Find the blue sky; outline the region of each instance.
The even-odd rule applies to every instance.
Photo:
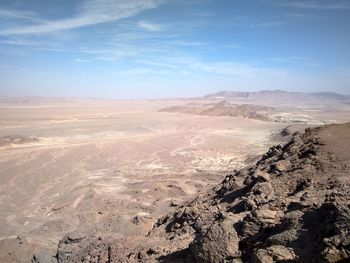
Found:
[[[220,90],[237,90],[252,91],[270,89],[279,89],[295,91],[331,91],[350,94],[350,1],[346,0],[174,0],[84,0],[70,1],[48,0],[0,0],[0,95],[80,96],[86,97],[133,98],[149,98],[197,96]]]

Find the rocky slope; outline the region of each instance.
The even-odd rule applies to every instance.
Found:
[[[331,125],[306,130],[303,134],[295,133],[287,144],[273,147],[254,164],[228,175],[221,184],[187,204],[180,207],[173,213],[167,215],[157,221],[152,229],[146,236],[134,237],[119,237],[109,233],[91,233],[87,235],[79,233],[73,233],[66,236],[59,243],[57,257],[59,262],[213,262],[350,262],[350,168],[350,123],[339,125]]]
[[[268,114],[273,113],[273,108],[269,107],[251,104],[244,104],[240,105],[231,103],[224,100],[217,103],[201,104],[195,104],[191,103],[186,105],[176,106],[162,109],[159,111],[166,112],[176,112],[180,113],[193,114],[205,116],[221,116],[240,117],[253,119],[264,120],[269,120]]]

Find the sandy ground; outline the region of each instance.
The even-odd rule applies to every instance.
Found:
[[[160,113],[157,109],[179,102],[165,101],[98,102],[13,104],[0,105],[0,136],[17,135],[36,139],[19,144],[11,143],[0,147],[0,240],[9,240],[18,236],[25,237],[35,250],[45,249],[54,250],[59,239],[66,233],[76,229],[87,229],[91,226],[108,224],[109,230],[126,234],[138,233],[151,226],[157,217],[172,209],[178,204],[219,182],[226,173],[242,166],[247,158],[264,152],[271,144],[270,135],[286,125],[242,118],[197,116],[177,113]]]
[[[159,217],[174,209],[180,204],[220,182],[226,174],[242,167],[253,157],[265,152],[269,146],[277,143],[275,134],[290,123],[280,123],[233,117],[203,116],[187,114],[159,112],[162,108],[192,102],[188,100],[161,100],[127,101],[71,100],[60,102],[40,100],[26,103],[0,103],[0,261],[13,262],[28,262],[34,253],[44,251],[54,255],[57,243],[66,233],[77,230],[86,232],[99,230],[122,235],[138,235],[147,232]],[[305,121],[310,124],[321,124],[325,122],[342,122],[348,118],[349,107],[338,109],[327,107],[284,108],[281,112],[286,115],[286,119]]]

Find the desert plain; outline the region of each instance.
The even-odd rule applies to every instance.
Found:
[[[199,194],[206,191],[223,180],[226,175],[247,165],[271,146],[281,142],[280,130],[288,126],[298,124],[298,128],[330,122],[344,122],[349,116],[349,105],[342,105],[341,111],[324,108],[303,107],[297,108],[285,108],[281,116],[306,117],[297,123],[292,119],[281,122],[231,116],[207,116],[177,112],[165,112],[160,109],[199,102],[191,99],[117,101],[113,100],[47,99],[29,99],[22,101],[1,101],[0,109],[0,262],[28,262],[35,253],[55,254],[58,242],[65,234],[75,231],[103,231],[123,236],[142,235],[149,231],[158,218]],[[202,99],[200,103],[205,104],[213,102]]]

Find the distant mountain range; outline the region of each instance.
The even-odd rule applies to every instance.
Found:
[[[265,91],[251,92],[227,91],[222,91],[206,95],[201,98],[218,101],[225,100],[239,104],[256,104],[275,107],[284,106],[290,107],[299,106],[316,106],[316,107],[324,105],[330,106],[342,104],[350,104],[350,95],[344,95],[333,92],[316,92],[312,93],[296,92],[291,92],[287,91],[277,90],[272,91],[264,90]]]
[[[209,94],[204,96],[204,98],[216,98],[220,99],[233,98],[262,98],[267,97],[271,98],[298,99],[302,98],[315,99],[332,100],[345,101],[350,99],[350,95],[344,95],[333,92],[316,92],[312,93],[296,92],[292,92],[280,90],[262,90],[264,91],[252,92],[228,91],[220,91],[215,93]]]
[[[346,95],[342,95],[334,92],[317,92],[313,93],[293,92],[277,90],[273,91],[244,92],[234,91],[222,91],[210,94],[194,99],[195,103],[194,102],[161,109],[162,112],[172,112],[201,115],[204,116],[220,116],[241,117],[266,121],[285,122],[292,122],[313,123],[312,111],[317,115],[321,114],[326,118],[326,112],[333,111],[340,111],[348,109],[350,102],[350,96]]]
[[[260,104],[270,106],[287,106],[310,105],[321,105],[344,104],[350,104],[350,95],[344,95],[333,92],[316,92],[312,93],[296,92],[291,92],[287,91],[277,90],[272,91],[264,90],[265,91],[250,92],[228,91],[222,91],[206,95],[203,97],[204,99],[219,100],[226,100],[240,104],[243,103]]]

